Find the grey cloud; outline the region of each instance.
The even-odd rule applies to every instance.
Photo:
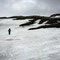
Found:
[[[59,13],[60,11],[60,0],[0,0],[0,16],[4,16],[13,15],[50,15],[54,13]]]

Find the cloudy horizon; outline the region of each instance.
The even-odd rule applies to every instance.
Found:
[[[19,15],[43,15],[47,16],[55,13],[60,13],[60,0],[0,0],[0,16],[6,16]]]

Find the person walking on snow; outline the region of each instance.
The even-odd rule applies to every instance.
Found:
[[[10,36],[11,32],[11,28],[8,29],[8,33]]]

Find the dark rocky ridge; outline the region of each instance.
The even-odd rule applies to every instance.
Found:
[[[37,28],[29,28],[29,30],[31,30],[43,28],[60,28],[60,18],[60,14],[52,14],[52,15],[48,17],[44,16],[17,16],[5,17],[0,17],[0,19],[6,19],[19,20],[23,20],[28,19],[28,22],[24,23],[18,26],[23,26],[21,27],[26,26],[28,26],[36,23],[37,20],[41,20],[37,23],[40,24],[44,24],[42,23],[46,22],[45,25],[36,27]],[[59,16],[59,17],[55,17],[58,16]],[[29,19],[30,19],[30,20],[29,21]]]

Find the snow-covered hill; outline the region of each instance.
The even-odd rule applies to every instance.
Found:
[[[14,21],[10,19],[9,20],[7,19],[5,20],[0,20],[0,60],[60,60],[60,28],[50,28],[35,30],[31,31],[27,30],[28,27],[25,28],[19,27],[19,23],[20,24],[25,21]],[[9,26],[11,28],[12,32],[10,36],[8,34],[8,30]]]

